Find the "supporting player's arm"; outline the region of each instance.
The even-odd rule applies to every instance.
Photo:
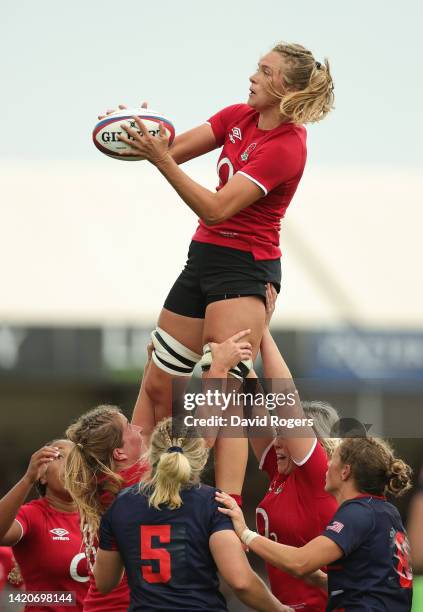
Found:
[[[180,169],[169,151],[167,138],[162,125],[159,137],[154,137],[149,134],[141,119],[134,117],[143,135],[141,136],[136,130],[131,128],[126,124],[121,124],[123,128],[131,138],[121,135],[120,140],[131,146],[134,150],[134,154],[141,155],[154,164],[183,200],[207,225],[215,225],[231,217],[244,208],[252,204],[264,195],[262,190],[249,179],[238,173],[229,180],[224,187],[217,192],[213,192],[201,186]]]
[[[205,374],[205,378],[227,378],[230,369],[241,361],[252,359],[252,344],[244,339],[251,333],[251,328],[237,332],[222,343],[209,342],[211,350],[212,360],[209,371]]]
[[[250,608],[254,610],[265,612],[289,612],[290,608],[282,604],[273,596],[264,583],[259,577],[251,568],[246,557],[241,544],[234,532],[230,530],[222,530],[212,534],[209,543],[211,552],[220,573],[224,579],[240,600]]]
[[[106,594],[116,588],[122,579],[124,571],[124,565],[120,553],[117,551],[105,550],[99,548],[97,552],[96,559],[93,570],[94,577],[96,583],[96,587],[101,594]]]
[[[305,419],[299,396],[294,383],[291,373],[272,336],[270,331],[267,327],[263,334],[260,349],[263,364],[264,378],[272,380],[272,391],[276,393],[283,393],[287,399],[283,406],[278,407],[277,411],[277,415],[284,418]],[[286,437],[286,445],[294,461],[300,463],[309,455],[316,442],[316,436],[311,426],[305,425],[291,430],[291,435]]]
[[[22,529],[19,523],[14,520],[21,506],[24,502],[36,481],[40,478],[47,468],[49,462],[57,458],[59,454],[58,449],[51,447],[43,447],[32,455],[28,468],[25,474],[18,482],[0,501],[0,545],[5,546],[12,546],[16,544],[22,536]]]
[[[261,466],[266,454],[276,435],[276,430],[268,424],[267,428],[260,426],[258,435],[253,427],[249,428],[249,440],[254,453]],[[269,282],[266,286],[266,302],[265,306],[266,310],[264,333],[270,333],[269,328],[272,317],[275,310],[277,295],[276,288]],[[253,417],[269,416],[269,412],[266,407],[256,402],[253,409]],[[249,377],[257,377],[254,371],[250,371]],[[291,374],[287,369],[288,378],[291,379]],[[262,395],[265,391],[260,388]]]
[[[142,411],[144,407],[142,406],[141,399],[143,395],[145,384],[147,371],[150,366],[153,349],[154,348],[152,342],[149,342],[147,346],[147,360],[144,367],[141,385],[140,388],[137,400],[135,404],[131,420],[131,423],[137,426],[141,426],[142,422]]]

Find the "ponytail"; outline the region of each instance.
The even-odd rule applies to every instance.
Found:
[[[278,91],[274,87],[270,86],[271,93],[280,99],[280,113],[295,123],[307,123],[320,121],[333,109],[334,99],[334,86],[329,64],[326,58],[323,63],[316,61],[311,52],[300,44],[278,43],[272,50],[280,54],[284,61],[282,90]]]
[[[140,485],[140,492],[149,496],[149,505],[159,510],[161,504],[166,504],[171,510],[179,508],[182,504],[181,488],[199,483],[201,473],[207,461],[208,455],[208,449],[202,438],[186,438],[182,437],[176,438],[172,436],[172,419],[168,418],[158,424],[152,434],[151,443],[147,456],[147,460],[152,467],[151,475]]]
[[[122,425],[119,418],[120,410],[114,406],[102,405],[89,411],[83,415],[67,429],[66,435],[75,445],[68,455],[65,466],[64,480],[65,486],[77,505],[81,519],[81,528],[88,561],[91,565],[92,554],[99,527],[101,516],[113,498],[119,492],[124,480],[114,471],[113,458],[113,450],[122,446]]]

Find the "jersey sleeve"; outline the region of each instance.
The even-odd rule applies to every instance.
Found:
[[[210,515],[209,532],[210,536],[214,533],[219,531],[226,530],[234,530],[231,518],[221,513],[218,509],[218,505],[214,499],[214,495],[217,489],[213,489],[213,496],[210,500]]]
[[[118,550],[117,543],[114,534],[112,524],[111,516],[111,512],[113,507],[110,507],[106,512],[101,519],[99,533],[99,548],[110,551],[114,551]]]
[[[259,464],[259,469],[267,473],[271,480],[277,472],[277,461],[276,452],[272,442],[264,451]]]
[[[285,140],[283,145],[276,140],[267,142],[255,151],[248,163],[246,163],[238,173],[245,176],[255,183],[266,195],[279,185],[297,177],[303,170],[305,163],[305,155],[297,135],[293,135]]]
[[[36,521],[39,514],[39,510],[30,503],[23,505],[20,509],[15,518],[16,521],[18,522],[22,529],[22,534],[19,540],[20,542],[30,531],[32,526]]]
[[[295,478],[299,481],[304,481],[309,490],[315,492],[321,492],[324,490],[326,479],[326,474],[328,467],[328,461],[326,453],[321,444],[315,439],[314,443],[308,454],[301,462],[295,461],[297,468],[294,473]]]
[[[342,549],[344,556],[348,556],[352,552],[358,548],[368,537],[374,527],[374,516],[372,510],[360,503],[351,502],[340,508],[336,513],[331,523],[327,526],[322,535],[326,536],[337,544]]]
[[[229,106],[220,111],[208,119],[207,122],[211,127],[215,137],[218,148],[219,147],[223,146],[228,127],[229,122],[234,118],[234,113],[236,113],[237,109],[241,108],[244,105],[238,104]]]

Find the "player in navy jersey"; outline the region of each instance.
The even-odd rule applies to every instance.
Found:
[[[79,526],[80,517],[76,506],[63,484],[64,460],[74,445],[68,440],[55,440],[33,454],[26,473],[19,481],[0,501],[0,545],[12,546],[27,591],[58,591],[75,593],[75,605],[61,605],[57,603],[38,605],[32,603],[25,609],[42,612],[81,611],[88,588],[88,576],[86,559]],[[35,484],[38,489],[41,497],[27,503],[23,503]]]
[[[292,610],[277,601],[257,575],[251,569],[241,545],[233,530],[231,521],[217,511],[217,505],[214,498],[216,489],[200,483],[200,476],[207,460],[208,450],[204,440],[197,438],[173,438],[171,419],[165,419],[154,430],[148,457],[152,468],[150,476],[141,484],[130,487],[121,493],[102,518],[100,528],[100,541],[94,571],[97,588],[104,593],[109,592],[120,580],[125,567],[131,594],[130,611],[156,612],[160,611],[223,612],[227,610],[225,601],[219,590],[218,570],[242,601],[253,609],[267,612]]]
[[[279,237],[280,223],[301,179],[306,159],[306,132],[302,124],[323,119],[333,106],[333,85],[328,62],[320,63],[302,45],[280,43],[260,59],[257,70],[250,78],[250,90],[247,103],[232,105],[215,114],[204,124],[176,137],[170,149],[163,129],[159,138],[152,138],[137,118],[138,132],[125,124],[128,138],[122,134],[121,139],[133,147],[134,155],[143,157],[155,165],[187,205],[200,219],[191,243],[185,268],[175,283],[166,299],[153,335],[154,351],[145,386],[139,397],[137,418],[146,433],[169,412],[172,398],[172,377],[189,377],[198,360],[206,370],[210,364],[209,341],[221,342],[240,329],[251,328],[247,340],[253,345],[253,358],[257,354],[264,326],[265,283],[272,282],[279,291],[281,279]],[[248,452],[247,441],[241,437],[234,439],[220,437],[215,441],[216,481],[219,486],[236,494],[241,493]],[[222,146],[217,168],[219,181],[216,193],[208,190],[191,179],[178,165]],[[230,373],[239,378],[245,378],[252,365],[252,360],[244,360]]]
[[[326,481],[326,490],[335,495],[340,505],[332,520],[321,535],[300,548],[278,544],[260,536],[247,528],[241,511],[227,494],[217,493],[216,499],[228,507],[218,510],[233,517],[235,529],[241,540],[266,561],[298,577],[305,577],[327,565],[328,573],[328,598],[327,611],[346,612],[383,611],[410,612],[412,603],[412,577],[408,539],[398,510],[386,500],[386,493],[398,496],[410,488],[411,469],[402,460],[395,458],[392,451],[386,442],[373,438],[351,438],[343,441],[334,453],[329,465]]]

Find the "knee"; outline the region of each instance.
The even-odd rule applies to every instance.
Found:
[[[182,344],[162,329],[158,327],[153,331],[151,335],[153,346],[152,360],[160,371],[171,376],[184,377],[191,375],[196,364],[202,357]]]

